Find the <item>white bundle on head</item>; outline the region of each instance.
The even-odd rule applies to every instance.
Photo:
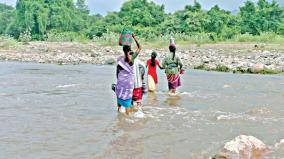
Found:
[[[170,39],[170,46],[175,46],[175,40],[173,36],[171,36]]]

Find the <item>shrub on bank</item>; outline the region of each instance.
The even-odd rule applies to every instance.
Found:
[[[6,35],[0,35],[0,48],[7,48],[15,46],[17,42],[13,37]]]
[[[251,74],[279,74],[284,72],[280,70],[264,69],[256,71],[250,68],[248,68],[238,67],[234,70],[231,69],[226,66],[222,65],[217,65],[216,68],[213,69],[208,67],[207,65],[203,64],[200,65],[196,66],[195,65],[194,69],[201,70],[209,71],[226,72],[230,72],[232,71],[234,73],[241,73],[246,74],[244,73]]]
[[[73,32],[58,32],[54,30],[49,32],[48,32],[47,36],[46,41],[53,42],[80,42],[84,43],[89,41],[89,40],[85,34]]]
[[[217,65],[216,69],[213,71],[226,72],[230,72],[231,71],[230,68],[226,67],[228,66],[221,65]]]
[[[254,42],[271,43],[284,43],[284,36],[276,34],[277,33],[269,32],[264,32],[259,35],[243,34],[236,35],[235,37],[230,40],[227,41],[242,42]]]
[[[213,43],[224,42],[224,41],[229,42],[237,42],[258,43],[284,43],[284,36],[279,35],[274,33],[262,33],[259,35],[244,34],[240,34],[236,36],[231,36],[230,35],[231,39],[227,39],[223,37],[218,36],[216,33],[207,33],[204,32],[200,33],[187,34],[183,33],[176,33],[172,34],[176,40],[177,44],[186,44],[184,45],[191,44],[196,44],[199,46],[203,44]],[[149,34],[137,34],[138,37],[140,42],[143,43],[148,44],[152,46],[159,47],[167,45],[170,38],[171,34],[164,34],[156,35],[155,33],[151,33],[149,30]],[[118,41],[119,33],[109,32],[105,33],[103,33],[101,37],[94,36],[93,39],[95,42],[100,43],[105,45],[109,45],[113,46],[117,45]]]
[[[32,39],[31,33],[31,29],[29,27],[27,30],[21,33],[20,34],[18,41],[23,42],[23,44],[28,44]]]
[[[235,70],[233,70],[233,73],[241,73],[245,74],[243,73],[256,74],[279,74],[284,72],[280,70],[265,69],[267,68],[257,71],[256,71],[250,68],[243,68],[239,67]]]
[[[274,43],[278,44],[280,43],[284,43],[284,36],[273,33],[266,32],[259,35],[243,34],[237,35],[230,39],[225,39],[219,35],[215,33],[204,33],[206,32],[187,34],[183,33],[163,34],[156,35],[153,30],[149,29],[148,34],[144,33],[135,32],[140,42],[145,45],[157,48],[167,46],[169,42],[170,36],[173,35],[175,39],[177,44],[181,45],[196,44],[199,46],[210,43],[227,42],[232,42],[263,43]],[[88,31],[85,30],[81,32],[61,32],[54,30],[50,30],[47,34],[43,40],[50,42],[82,42],[80,43],[94,42],[102,45],[117,46],[118,44],[119,33],[113,32],[108,31],[100,36],[88,34]],[[33,40],[38,38],[32,37],[29,31],[21,33],[18,41],[26,43]],[[92,35],[92,38],[88,37]]]
[[[103,33],[102,36],[98,37],[99,36],[94,36],[93,39],[94,42],[100,44],[105,45],[114,46],[118,45],[119,35],[118,33],[110,32],[106,32],[108,33]]]

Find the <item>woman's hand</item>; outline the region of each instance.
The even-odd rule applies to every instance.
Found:
[[[137,51],[135,52],[139,54],[141,50],[141,47],[137,39],[136,38],[135,34],[136,33],[132,32],[132,36],[137,46]]]

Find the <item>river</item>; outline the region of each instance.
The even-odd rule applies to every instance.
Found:
[[[159,71],[159,83],[157,92],[145,95],[143,101],[145,118],[126,117],[116,112],[116,98],[114,93],[111,89],[111,84],[115,82],[115,66],[79,65],[61,65],[9,62],[0,62],[0,159],[28,159],[33,158],[48,159],[87,158],[91,159],[102,158],[180,158],[207,159],[217,153],[225,143],[242,134],[254,136],[261,140],[275,152],[267,158],[284,159],[284,146],[275,148],[275,144],[284,138],[284,75],[258,75],[223,73],[188,70],[182,77],[182,87],[178,90],[182,93],[177,97],[170,97],[167,93],[167,84],[165,76],[162,71]]]

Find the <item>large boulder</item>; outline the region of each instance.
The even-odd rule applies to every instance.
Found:
[[[238,136],[234,139],[226,143],[221,151],[212,158],[214,159],[261,159],[267,156],[273,152],[260,140],[253,136],[239,135],[241,136]]]

